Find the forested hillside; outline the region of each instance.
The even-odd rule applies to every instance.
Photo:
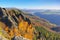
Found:
[[[0,8],[0,38],[1,36],[0,40],[60,40],[60,34],[50,29],[56,26],[55,24],[49,23],[51,22],[44,20],[46,19],[40,18],[38,17],[33,15],[26,12],[24,12],[18,9],[12,8],[11,9],[5,8]]]

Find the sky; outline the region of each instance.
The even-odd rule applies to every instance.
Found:
[[[5,7],[10,8],[14,8],[27,9],[55,9],[60,10],[60,0],[0,0],[0,7]]]

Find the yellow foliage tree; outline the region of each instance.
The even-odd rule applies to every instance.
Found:
[[[18,29],[16,28],[13,29],[15,36],[21,36],[21,35]]]

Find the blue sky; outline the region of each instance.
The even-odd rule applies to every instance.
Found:
[[[0,0],[0,7],[11,7],[24,9],[60,9],[60,0]]]

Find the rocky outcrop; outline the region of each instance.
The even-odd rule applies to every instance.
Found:
[[[23,16],[23,12],[17,9],[15,10],[16,9],[12,9],[0,8],[0,26],[1,30],[4,30],[0,33],[4,34],[1,36],[4,36],[6,39],[11,40],[29,40],[27,39],[32,40],[33,40],[33,37],[34,33],[33,35],[34,29],[32,26],[31,21],[27,18]]]

